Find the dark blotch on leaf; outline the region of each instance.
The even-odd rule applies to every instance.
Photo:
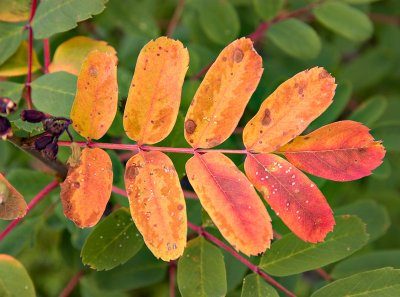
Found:
[[[134,164],[129,167],[127,167],[126,171],[126,175],[129,179],[133,179],[139,174],[139,170],[137,165],[135,164]]]
[[[234,50],[233,57],[234,62],[239,63],[243,60],[244,54],[242,50],[237,48],[237,49]]]
[[[193,134],[197,126],[195,122],[192,120],[187,120],[185,123],[184,128],[185,126],[185,131],[189,134]]]
[[[265,109],[263,118],[262,118],[261,122],[263,126],[268,126],[271,122],[271,114],[269,109]]]

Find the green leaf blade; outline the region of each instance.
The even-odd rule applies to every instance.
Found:
[[[209,243],[202,237],[197,238],[189,241],[183,255],[178,262],[178,273],[177,277],[178,281],[178,286],[181,293],[182,297],[218,297],[225,296],[227,291],[227,287],[225,267],[222,252],[216,247]]]
[[[249,274],[243,281],[243,285],[242,290],[241,297],[279,297],[279,295],[273,287],[266,283],[266,281],[262,279],[259,275],[255,274]]]
[[[143,247],[143,241],[136,227],[133,223],[128,209],[124,208],[120,208],[97,225],[86,241],[81,252],[82,262],[94,269],[99,270],[109,270],[128,261],[132,257]]]
[[[12,24],[0,22],[0,65],[2,64],[17,51],[21,43],[23,35],[23,27],[19,25]]]
[[[261,258],[260,267],[268,273],[277,276],[287,276],[318,268],[334,262],[346,257],[358,250],[368,242],[368,235],[365,230],[365,225],[357,216],[342,216],[336,217],[336,225],[333,232],[328,234],[324,242],[316,244],[312,244],[304,242],[298,238],[293,234],[286,235],[281,239],[273,243],[270,250]]]
[[[315,58],[319,54],[321,47],[321,42],[317,34],[312,27],[296,19],[289,19],[277,23],[271,26],[267,33],[268,38],[278,47],[287,54],[293,57],[306,60]]]

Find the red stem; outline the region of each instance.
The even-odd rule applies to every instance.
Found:
[[[175,297],[176,295],[176,269],[177,269],[175,261],[171,261],[169,264],[169,285],[170,297]]]
[[[248,154],[247,150],[222,149],[203,149],[185,148],[163,147],[143,145],[133,144],[104,143],[94,142],[86,143],[88,142],[76,142],[80,147],[84,147],[99,148],[115,150],[127,150],[132,151],[139,152],[139,150],[148,151],[157,151],[177,153],[181,153],[192,154],[196,153],[217,152],[231,154]],[[70,141],[58,141],[58,146],[69,146],[73,143]]]
[[[123,189],[119,188],[115,186],[112,187],[112,192],[120,195],[126,197],[127,195],[126,191]]]
[[[49,73],[50,57],[50,48],[49,39],[47,38],[43,40],[44,56],[44,73]]]
[[[83,271],[79,271],[78,273],[73,276],[67,285],[64,289],[60,294],[59,297],[68,297],[72,292],[79,282],[83,275]]]
[[[27,96],[26,98],[28,109],[32,109],[32,92],[31,88],[32,76],[32,69],[33,47],[33,30],[31,24],[34,17],[36,11],[37,1],[38,0],[32,0],[31,5],[30,15],[28,23],[25,28],[28,30],[28,69],[27,78],[25,84],[27,92]]]
[[[296,297],[296,295],[287,289],[271,277],[264,272],[256,265],[252,263],[237,252],[234,249],[207,232],[203,228],[192,223],[188,221],[188,227],[211,242],[224,249],[234,256],[238,260],[247,266],[251,270],[255,273],[259,275],[263,278],[268,282],[286,294],[291,297]]]
[[[39,202],[50,192],[57,187],[59,183],[58,182],[57,180],[54,180],[40,191],[30,202],[27,207],[27,211],[26,214],[28,214],[36,205]],[[0,241],[4,239],[8,234],[10,232],[14,229],[21,220],[23,218],[18,218],[14,220],[0,233]]]
[[[166,36],[171,37],[178,23],[184,7],[185,1],[186,0],[179,0],[176,7],[173,15],[171,20],[169,24],[166,32]]]

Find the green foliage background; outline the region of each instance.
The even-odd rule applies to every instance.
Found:
[[[333,105],[309,127],[308,132],[335,120],[350,119],[363,122],[375,137],[382,140],[387,152],[383,165],[370,176],[358,181],[343,183],[315,179],[336,215],[356,215],[343,227],[342,234],[351,234],[346,238],[333,239],[333,245],[317,248],[315,252],[298,259],[294,251],[308,248],[291,235],[284,236],[285,245],[276,241],[267,257],[252,257],[251,261],[261,267],[298,296],[308,296],[327,283],[315,272],[298,273],[323,266],[335,280],[365,272],[350,279],[341,280],[338,286],[348,292],[359,278],[375,279],[380,277],[399,283],[399,270],[379,269],[385,267],[400,268],[400,116],[400,0],[351,0],[323,1],[301,0],[113,0],[67,1],[49,0],[40,1],[33,23],[35,41],[34,47],[43,66],[43,38],[49,37],[52,53],[60,43],[74,36],[82,35],[106,41],[117,50],[120,97],[120,109],[111,130],[101,141],[130,143],[123,131],[121,114],[139,51],[149,40],[165,34],[178,2],[184,4],[180,18],[172,37],[180,40],[190,51],[190,65],[182,96],[181,113],[172,134],[159,145],[179,147],[187,146],[183,136],[183,117],[201,80],[195,79],[198,72],[214,60],[220,51],[234,39],[253,33],[262,22],[269,22],[269,26],[255,46],[264,61],[264,73],[240,123],[241,128],[255,114],[262,101],[281,83],[298,72],[317,65],[325,67],[337,79],[338,87]],[[12,254],[23,263],[35,285],[37,296],[57,296],[78,271],[85,273],[71,296],[122,296],[168,296],[168,264],[155,259],[142,243],[140,235],[126,246],[138,252],[133,258],[133,250],[124,250],[123,265],[108,271],[96,272],[81,263],[80,252],[92,229],[81,230],[65,219],[59,200],[59,190],[55,190],[32,211],[0,244],[0,253]],[[188,250],[178,265],[178,281],[183,296],[230,296],[277,296],[275,291],[258,276],[248,275],[242,289],[243,278],[250,272],[229,254],[200,239],[190,244],[190,251],[206,259],[199,264],[185,260]],[[9,180],[29,201],[53,178],[44,167],[9,143],[0,141],[0,171],[6,173]],[[39,109],[56,115],[67,116],[75,93],[76,77],[67,73],[44,74],[37,70],[32,85],[34,105]],[[22,40],[26,40],[28,34],[21,29],[24,23],[0,23],[0,72],[14,65],[16,52]],[[23,108],[22,92],[25,75],[0,81],[0,96],[12,97]],[[201,209],[198,201],[188,200],[189,221],[206,226],[208,231],[221,237]],[[17,135],[37,134],[41,128],[24,125],[16,115],[10,117]],[[123,165],[114,152],[109,152],[113,161],[116,186],[123,187]],[[184,177],[184,164],[189,156],[173,154],[172,158],[180,176]],[[233,135],[221,148],[242,148],[241,135]],[[271,210],[274,228],[282,234],[290,233]],[[315,8],[282,20],[278,17],[306,7],[317,2]],[[342,296],[340,291],[329,292],[329,285],[314,296]],[[113,194],[112,205],[128,206],[126,198]],[[213,278],[197,269],[200,264],[216,274]],[[343,241],[355,250],[343,253],[340,245]],[[59,157],[65,161],[70,150],[62,148]],[[0,0],[0,10],[14,2],[10,0]],[[388,296],[400,296],[399,286],[395,286]],[[244,159],[234,155],[233,159],[239,167]],[[105,236],[116,237],[114,233],[104,227]],[[0,221],[0,230],[4,229],[8,222]],[[195,290],[204,281],[205,290]],[[85,246],[86,250],[95,250],[97,246]],[[99,263],[90,259],[103,267],[108,267],[110,263]],[[116,253],[111,246],[109,253]],[[368,296],[380,296],[370,292]]]

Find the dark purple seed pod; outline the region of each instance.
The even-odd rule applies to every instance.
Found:
[[[7,114],[9,114],[15,112],[17,108],[17,104],[10,99],[11,98],[4,97],[0,97],[0,113]]]
[[[63,120],[58,120],[51,117],[43,121],[43,125],[44,129],[46,132],[51,134],[54,136],[58,136],[62,134],[65,131],[69,124],[70,123]]]
[[[45,157],[52,160],[56,159],[58,151],[58,147],[57,143],[53,142],[51,142],[41,151],[43,156]]]
[[[0,136],[3,140],[7,140],[6,139],[13,136],[12,130],[11,128],[11,124],[7,118],[0,116]]]
[[[34,110],[23,110],[20,115],[22,120],[25,121],[32,123],[38,123],[48,118],[48,115],[40,111]]]
[[[53,141],[54,137],[55,136],[49,135],[42,135],[35,140],[34,144],[36,149],[40,151],[44,149],[45,149],[45,147]]]

